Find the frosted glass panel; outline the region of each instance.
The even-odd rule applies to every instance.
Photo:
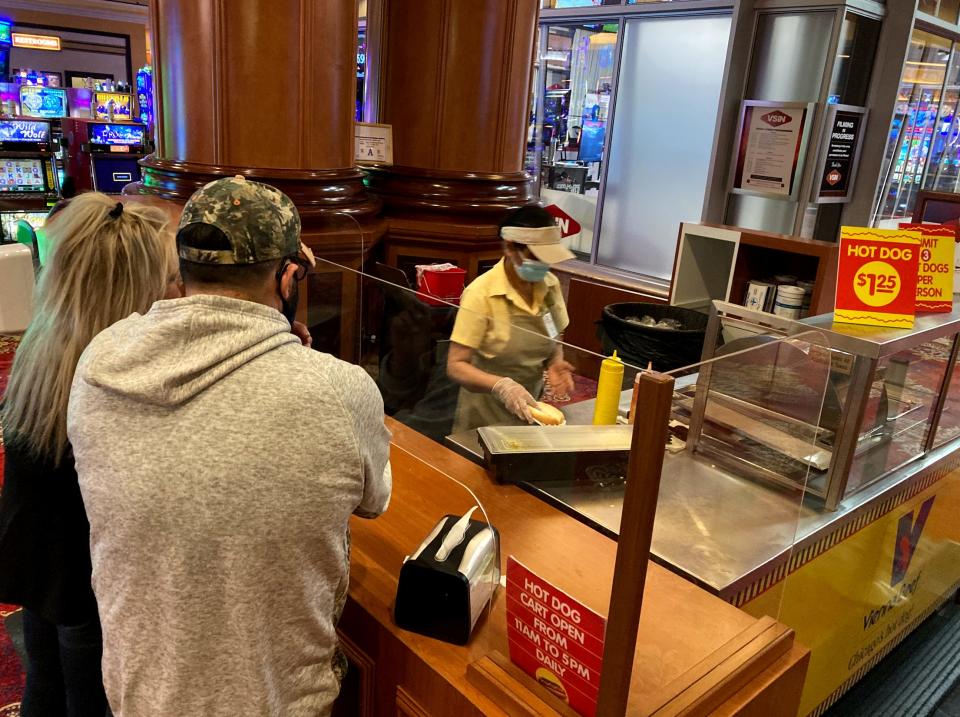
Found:
[[[730,27],[729,16],[694,18],[631,19],[626,26],[598,252],[598,263],[661,278],[670,278],[680,222],[700,220],[712,150]]]

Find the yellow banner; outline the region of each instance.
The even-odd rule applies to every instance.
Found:
[[[812,650],[799,715],[817,714],[846,690],[957,588],[960,578],[960,469],[956,470],[798,568],[781,583],[741,607],[754,616],[769,615],[794,629],[798,641]]]

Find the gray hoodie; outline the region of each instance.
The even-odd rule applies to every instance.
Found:
[[[257,304],[215,295],[157,302],[145,316],[135,314],[96,336],[80,359],[70,399],[68,428],[91,532],[93,582],[104,632],[103,672],[108,698],[115,717],[326,715],[338,691],[335,625],[345,602],[349,567],[349,518],[353,513],[372,518],[386,509],[390,497],[389,434],[384,426],[382,401],[373,381],[362,369],[301,346],[279,311]]]

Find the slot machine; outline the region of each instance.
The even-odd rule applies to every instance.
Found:
[[[95,190],[110,194],[119,194],[125,185],[141,180],[139,160],[147,154],[147,129],[143,124],[101,121],[73,118],[65,118],[63,122],[63,141],[66,151],[66,174],[73,178],[78,191]]]
[[[50,122],[45,120],[25,119],[0,119],[0,230],[2,234],[1,243],[14,241],[17,221],[26,220],[34,230],[42,227],[49,207],[56,202],[59,189],[57,178],[54,147]]]

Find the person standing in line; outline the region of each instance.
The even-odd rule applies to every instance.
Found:
[[[1,412],[5,452],[3,488],[0,497],[0,602],[22,606],[26,656],[26,683],[21,706],[22,717],[103,717],[107,709],[101,674],[101,632],[91,580],[89,531],[66,427],[69,392],[78,360],[91,339],[110,324],[135,312],[147,310],[157,299],[178,296],[178,270],[172,234],[165,232],[166,216],[155,208],[124,204],[96,192],[73,198],[48,228],[51,251],[34,296],[35,314],[18,347]]]
[[[176,238],[186,298],[158,302],[144,315],[134,315],[96,336],[82,356],[71,393],[68,426],[91,530],[94,587],[104,627],[104,683],[115,717],[276,715],[302,717],[329,714],[346,662],[337,648],[336,625],[348,595],[350,516],[375,517],[386,510],[391,493],[388,440],[381,397],[374,382],[363,369],[306,347],[291,331],[298,301],[298,287],[313,259],[300,240],[300,220],[292,200],[272,187],[239,177],[217,180],[198,190],[186,204]]]

